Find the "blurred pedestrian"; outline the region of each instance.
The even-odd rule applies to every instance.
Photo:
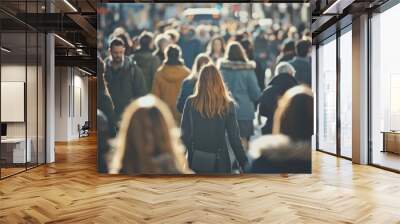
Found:
[[[193,68],[191,73],[187,78],[183,80],[181,89],[177,102],[177,110],[181,113],[183,113],[184,106],[186,101],[189,96],[193,94],[195,85],[198,79],[200,70],[203,66],[211,62],[211,60],[205,53],[201,53],[196,57]]]
[[[260,137],[251,143],[251,148],[249,152],[250,156],[254,159],[248,172],[255,173],[311,173],[311,137],[313,134],[313,95],[311,89],[305,86],[296,86],[286,91],[286,92],[279,101],[274,117],[273,134]]]
[[[180,91],[181,85],[183,80],[190,74],[190,70],[183,64],[181,49],[176,45],[169,45],[166,50],[166,54],[167,58],[156,73],[154,80],[152,92],[167,104],[172,112],[173,115],[177,122],[180,122],[181,114],[177,111],[176,104],[178,95]]]
[[[296,43],[296,55],[289,63],[293,66],[296,71],[296,73],[295,77],[298,82],[302,84],[305,84],[311,87],[311,61],[309,55],[311,47],[311,43],[307,40],[301,40]]]
[[[148,95],[138,99],[131,103],[124,113],[121,124],[121,128],[117,138],[117,145],[111,161],[109,172],[113,174],[121,173],[130,175],[139,174],[181,174],[190,173],[184,154],[184,149],[180,141],[178,131],[173,118],[167,106],[155,96]]]
[[[281,62],[281,63],[277,65],[275,72],[276,75],[267,86],[265,90],[263,91],[261,96],[259,100],[259,111],[260,115],[266,117],[267,119],[266,123],[262,129],[262,134],[264,135],[272,133],[272,129],[273,125],[275,111],[277,107],[278,99],[289,89],[294,86],[298,84],[297,80],[294,78],[295,72],[294,68],[289,63],[285,62]]]
[[[246,150],[248,148],[248,140],[254,133],[254,129],[253,120],[255,116],[255,105],[261,93],[257,80],[255,72],[256,65],[254,61],[249,61],[243,48],[238,42],[234,41],[229,44],[224,58],[218,63],[219,67],[229,91],[232,93],[234,99],[237,104],[236,111],[237,109],[237,117],[239,125],[241,138]]]
[[[185,65],[190,69],[192,68],[195,58],[201,51],[202,49],[200,40],[197,39],[195,30],[193,27],[183,28],[182,27],[182,31],[181,36],[177,44],[181,47],[182,51],[182,56],[184,60]]]
[[[170,38],[168,35],[164,34],[158,34],[155,39],[154,41],[156,46],[156,49],[153,54],[159,58],[160,63],[163,63],[165,59],[165,50],[167,46],[171,43]]]
[[[116,38],[111,41],[109,50],[110,56],[105,59],[105,73],[104,75],[106,86],[109,92],[115,108],[115,113],[118,120],[119,120],[122,113],[127,105],[133,100],[145,94],[147,90],[146,89],[144,78],[140,68],[138,68],[134,61],[132,61],[130,57],[125,57],[125,44],[120,38]]]
[[[142,33],[139,37],[139,44],[140,48],[134,53],[134,55],[133,59],[142,70],[145,80],[147,86],[147,90],[151,91],[153,82],[154,76],[159,67],[161,63],[158,57],[153,55],[152,50],[153,52],[153,34],[149,32],[142,32]]]
[[[225,43],[224,39],[220,36],[214,36],[209,42],[209,43],[207,47],[207,53],[214,63],[217,63],[217,61],[224,57],[225,53]]]

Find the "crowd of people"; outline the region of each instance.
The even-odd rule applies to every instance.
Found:
[[[144,30],[136,37],[131,37],[123,27],[116,27],[108,37],[108,53],[98,54],[98,133],[99,139],[98,166],[99,172],[134,174],[185,174],[189,173],[206,174],[226,174],[243,172],[258,173],[311,173],[311,137],[313,133],[313,95],[310,89],[311,83],[311,41],[310,32],[305,28],[300,30],[293,26],[276,30],[272,29],[248,31],[238,30],[234,33],[225,34],[204,27],[201,31],[186,23],[179,24],[174,23],[160,26],[152,32]],[[262,129],[262,136],[254,139],[256,125],[262,123],[260,117],[264,117],[266,121]]]

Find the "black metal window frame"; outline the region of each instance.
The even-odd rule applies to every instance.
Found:
[[[316,144],[316,150],[324,153],[342,158],[349,160],[352,160],[352,158],[342,155],[341,150],[341,128],[340,105],[341,101],[340,97],[341,93],[340,88],[341,75],[340,58],[340,48],[341,36],[348,32],[352,32],[351,31],[352,22],[348,24],[342,28],[338,24],[337,22],[336,26],[336,32],[318,41],[316,45],[315,58],[316,56],[316,67],[315,71],[316,73],[315,77],[316,89],[315,97],[316,103],[316,138],[315,136]],[[336,66],[336,153],[329,152],[319,147],[319,111],[320,107],[319,102],[319,81],[320,83],[319,76],[319,49],[321,45],[331,42],[332,41],[336,41],[336,58],[335,62]]]

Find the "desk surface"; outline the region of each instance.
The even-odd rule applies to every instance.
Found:
[[[392,134],[400,134],[400,131],[381,131],[381,133],[387,134],[385,133]]]

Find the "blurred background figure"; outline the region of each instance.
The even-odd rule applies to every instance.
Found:
[[[296,43],[296,55],[289,63],[293,66],[296,71],[296,75],[295,77],[297,81],[301,84],[303,84],[307,85],[311,88],[311,59],[309,55],[311,51],[311,42],[308,40],[301,40]]]
[[[182,54],[184,61],[185,65],[190,69],[191,69],[196,56],[202,51],[202,45],[200,41],[196,36],[196,32],[194,28],[189,26],[183,25],[181,27],[181,34],[178,43],[182,50]]]
[[[196,83],[199,77],[199,74],[202,67],[207,64],[211,62],[211,59],[205,53],[201,53],[196,57],[193,68],[191,73],[188,77],[183,80],[180,93],[178,96],[177,105],[177,109],[179,113],[183,113],[184,106],[188,97],[193,94]]]
[[[234,101],[231,97],[222,79],[222,77],[216,66],[212,64],[207,64],[200,71],[200,76],[196,85],[196,89],[194,94],[187,99],[185,106],[181,125],[182,135],[182,139],[188,151],[188,159],[191,169],[198,173],[223,173],[227,174],[232,173],[231,162],[225,135],[227,133],[229,141],[240,167],[244,168],[248,163],[246,155],[240,140],[239,129],[236,116],[236,111],[234,107]]]
[[[146,89],[151,92],[154,77],[156,72],[159,67],[161,63],[158,57],[153,55],[153,34],[149,32],[143,31],[139,37],[139,49],[135,51],[133,59],[141,69],[143,73],[146,84]]]
[[[177,111],[176,104],[182,81],[190,74],[190,70],[185,66],[182,59],[182,55],[180,47],[176,45],[169,45],[166,50],[166,59],[162,65],[156,73],[153,86],[152,93],[157,96],[167,104],[171,111],[176,121],[179,123],[181,118],[181,114]]]
[[[180,142],[179,136],[179,132],[175,125],[174,120],[167,106],[155,96],[147,95],[132,102],[123,114],[120,131],[118,135],[116,148],[109,167],[109,172],[113,174],[121,173],[130,175],[137,174],[181,174],[190,173],[184,155],[184,149]]]
[[[215,36],[210,40],[208,45],[207,48],[207,53],[208,55],[212,60],[215,63],[225,55],[225,42],[223,38],[219,36]]]
[[[276,76],[274,77],[263,92],[259,100],[259,111],[260,115],[266,117],[267,119],[266,123],[262,129],[262,134],[264,135],[272,133],[272,129],[273,125],[275,110],[276,110],[279,98],[289,89],[294,86],[298,84],[297,80],[294,78],[295,72],[294,68],[290,64],[286,62],[281,62],[283,63],[278,64],[275,71]]]
[[[109,92],[115,108],[114,111],[118,121],[119,120],[125,107],[133,100],[143,95],[147,92],[144,78],[142,72],[130,58],[125,56],[125,45],[123,41],[119,38],[115,38],[111,41],[109,50],[110,56],[105,59],[105,71],[104,78],[106,86]]]
[[[219,63],[219,68],[228,89],[231,93],[236,103],[237,117],[239,125],[242,142],[246,150],[248,149],[248,142],[250,138],[254,133],[253,119],[255,118],[255,104],[260,96],[261,92],[257,81],[255,72],[256,66],[255,62],[249,60],[242,46],[237,42],[231,42],[228,46],[225,56]]]
[[[248,172],[253,173],[311,173],[311,143],[310,139],[313,134],[313,95],[311,89],[305,86],[295,86],[287,91],[279,101],[279,104],[274,117],[273,134],[264,136],[252,142],[250,151],[249,153],[254,160]]]
[[[168,35],[164,34],[158,34],[155,39],[156,50],[154,51],[154,55],[157,56],[161,64],[162,63],[163,63],[165,59],[165,51],[166,47],[171,43],[170,38]]]

